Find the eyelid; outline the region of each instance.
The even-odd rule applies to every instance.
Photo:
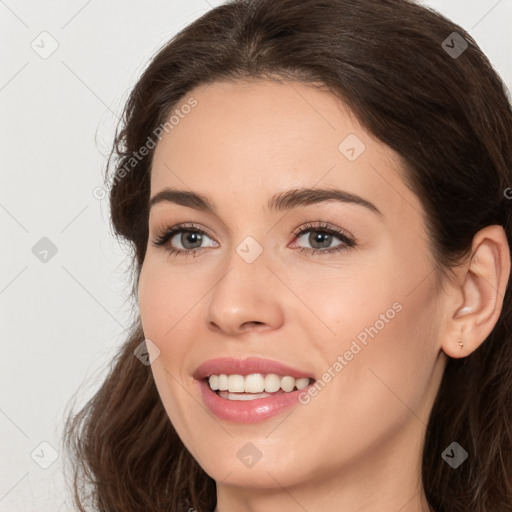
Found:
[[[215,238],[209,229],[201,225],[197,224],[193,222],[186,222],[182,223],[170,224],[163,223],[157,226],[152,230],[155,234],[152,238],[159,238],[168,233],[172,231],[183,231],[200,232],[205,234],[209,237],[213,239]]]
[[[343,236],[354,241],[357,239],[348,231],[329,222],[318,220],[320,221],[308,221],[302,224],[292,232],[295,236],[299,236],[305,232],[315,230],[331,232],[339,236]]]

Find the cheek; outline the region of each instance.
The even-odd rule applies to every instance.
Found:
[[[145,338],[150,340],[158,347],[159,353],[151,365],[151,370],[160,398],[168,416],[175,429],[180,433],[180,437],[190,451],[194,444],[189,442],[188,436],[192,426],[190,419],[191,414],[201,414],[196,410],[197,404],[184,389],[189,387],[190,378],[182,370],[187,347],[185,331],[190,330],[191,315],[185,315],[190,309],[176,285],[176,281],[166,277],[164,269],[152,264],[151,260],[147,260],[144,264],[139,279],[138,296],[140,315]]]
[[[167,340],[171,339],[175,330],[175,325],[190,312],[193,306],[197,301],[197,295],[201,292],[195,286],[187,286],[187,280],[171,272],[150,258],[145,261],[140,274],[138,290],[138,300],[141,320],[145,336],[151,339],[158,345],[162,344]]]
[[[179,278],[161,266],[149,259],[144,263],[139,279],[138,296],[140,316],[145,338],[150,340],[158,347],[159,355],[152,365],[153,375],[163,394],[166,390],[181,385],[187,377],[182,370],[182,364],[190,347],[190,336],[197,327],[199,308],[195,308],[201,295],[201,290],[193,286],[187,286],[184,278]]]
[[[413,411],[424,421],[428,419],[424,408],[434,367],[438,353],[435,334],[436,324],[435,312],[432,306],[434,299],[427,288],[419,289],[409,296],[397,293],[398,300],[393,303],[398,307],[385,310],[387,302],[383,301],[381,310],[374,311],[374,318],[368,318],[369,324],[360,332],[366,339],[366,344],[358,343],[362,348],[360,353],[353,358],[359,361],[349,371],[350,379],[358,382],[354,389],[364,390],[361,394],[364,400],[373,397],[362,409],[370,406],[384,416],[393,412],[390,417]],[[384,313],[384,320],[379,319],[380,312]]]
[[[407,276],[391,265],[386,272],[375,265],[375,276],[369,275],[349,279],[350,285],[344,294],[345,280],[340,287],[325,287],[329,300],[323,302],[322,317],[336,334],[330,337],[323,337],[326,343],[316,344],[336,376],[336,398],[332,397],[333,402],[330,406],[335,407],[335,400],[340,399],[342,403],[351,403],[356,417],[370,410],[378,410],[386,416],[391,410],[398,414],[404,403],[419,406],[427,390],[437,355],[436,344],[436,329],[435,292],[428,279],[418,286],[413,275]],[[376,279],[376,275],[389,276],[385,281]],[[320,296],[317,287],[311,298]],[[335,363],[341,355],[341,363],[332,368]]]
[[[366,269],[359,269],[352,266],[346,267],[335,272],[320,272],[315,276],[307,272],[307,278],[303,283],[301,296],[305,298],[305,302],[321,322],[315,322],[317,329],[322,332],[323,344],[328,353],[336,350],[338,354],[350,349],[352,341],[356,340],[363,347],[373,339],[382,338],[381,332],[389,331],[389,327],[400,314],[402,307],[399,300],[400,294],[394,280],[390,279],[386,283],[381,277],[378,281],[375,276]],[[375,272],[381,275],[386,274],[392,276],[392,272],[378,272],[374,263]]]

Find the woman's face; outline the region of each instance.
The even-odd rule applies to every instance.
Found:
[[[180,114],[155,148],[151,179],[151,198],[168,189],[190,195],[160,197],[150,209],[148,247],[139,282],[139,304],[144,333],[155,359],[151,366],[163,404],[180,438],[206,472],[227,486],[276,488],[325,484],[337,478],[370,478],[389,469],[392,475],[418,475],[421,440],[445,363],[437,333],[439,314],[438,294],[425,231],[424,212],[417,197],[404,185],[398,170],[398,158],[393,151],[367,133],[332,94],[302,84],[253,81],[233,83],[216,83],[194,89],[176,108]],[[213,387],[229,385],[233,400],[208,388],[208,375],[261,375],[212,379]],[[168,228],[186,224],[160,247],[153,244]],[[212,210],[190,199],[194,193],[208,199]],[[267,384],[268,395],[249,400]],[[264,359],[261,365],[242,362],[249,358]],[[182,108],[192,97],[198,102],[193,108]],[[245,387],[254,394],[233,394]],[[201,366],[220,357],[226,360]],[[276,394],[272,385],[282,386]]]

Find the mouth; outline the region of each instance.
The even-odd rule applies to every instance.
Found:
[[[236,423],[253,423],[263,421],[282,413],[287,409],[299,403],[299,395],[307,391],[316,381],[314,377],[303,371],[273,361],[256,358],[251,358],[243,360],[228,358],[222,358],[208,361],[199,367],[193,375],[199,386],[202,399],[207,408],[219,418]]]

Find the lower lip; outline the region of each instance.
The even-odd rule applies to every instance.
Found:
[[[303,389],[262,398],[250,400],[231,400],[222,398],[213,391],[205,380],[198,381],[203,401],[207,408],[218,417],[222,419],[239,423],[254,423],[263,421],[276,416],[295,405],[299,404],[298,398],[300,393],[306,392],[309,386]]]

